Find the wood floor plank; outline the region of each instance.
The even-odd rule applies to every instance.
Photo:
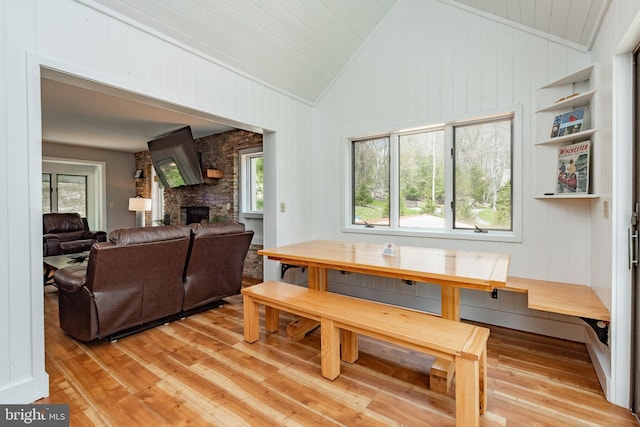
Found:
[[[297,423],[301,425],[334,425],[334,421],[320,414],[309,409],[302,403],[295,399],[290,397],[265,383],[263,379],[256,379],[252,372],[245,370],[244,374],[237,372],[228,373],[228,377],[234,384],[234,388],[239,388],[236,392],[238,395],[250,396],[254,403],[252,406],[255,410],[259,410],[264,413],[272,413],[275,407],[282,418],[282,425]],[[277,377],[279,372],[274,371],[269,374]],[[208,365],[216,362],[209,360],[204,365]]]
[[[325,380],[320,373],[320,332],[316,329],[296,343],[286,338],[285,326],[296,317],[282,312],[279,331],[265,334],[263,312],[261,318],[260,340],[250,345],[243,340],[243,307],[241,296],[232,297],[221,307],[111,342],[82,343],[69,338],[58,326],[57,293],[48,289],[45,293],[45,361],[50,380],[50,395],[38,403],[68,403],[70,408],[71,426],[300,426],[424,426],[455,426],[455,379],[451,390],[446,396],[428,389],[428,371],[433,361],[433,357],[365,337],[359,337],[360,358],[355,364],[341,363],[341,376],[333,381]],[[483,324],[492,330],[488,344],[488,408],[481,420],[481,427],[514,426],[637,426],[635,418],[627,409],[611,405],[604,397],[584,344],[565,341]]]

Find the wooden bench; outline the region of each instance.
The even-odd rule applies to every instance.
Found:
[[[485,413],[487,403],[486,360],[486,349],[489,332],[486,328],[445,319],[414,310],[375,302],[279,282],[271,281],[242,289],[244,301],[244,340],[251,343],[259,340],[259,305],[265,305],[265,328],[267,332],[277,332],[279,325],[279,311],[283,311],[321,322],[321,372],[323,377],[333,380],[340,374],[340,359],[352,364],[358,357],[357,335],[362,334],[451,361],[455,364],[456,378],[456,426],[479,426],[479,415]]]
[[[528,298],[528,308],[536,310],[562,314],[581,318],[593,329],[602,344],[608,345],[608,333],[610,318],[610,313],[592,288],[588,286],[558,282],[516,277],[510,276],[507,281],[507,286],[503,290],[526,293]]]
[[[528,293],[528,308],[538,310],[605,321],[610,322],[610,313],[591,287],[580,285],[516,277],[508,277],[507,287],[503,290]]]

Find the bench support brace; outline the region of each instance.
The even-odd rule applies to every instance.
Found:
[[[604,345],[608,346],[608,340],[609,322],[601,321],[596,319],[592,319],[583,317],[580,317],[583,321],[587,323],[595,332],[598,338]]]

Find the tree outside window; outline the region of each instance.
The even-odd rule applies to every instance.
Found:
[[[445,197],[444,142],[444,132],[442,129],[398,136],[399,152],[399,182],[400,186],[399,201],[399,227],[430,228],[440,229],[445,227],[445,214],[444,209]]]
[[[357,141],[354,141],[352,146],[353,160],[353,181],[352,185],[353,203],[353,210],[352,224],[361,224],[389,225],[389,137]]]
[[[454,189],[455,197],[454,211],[455,221],[455,228],[475,228],[501,230],[512,230],[511,205],[511,133],[512,120],[508,119],[455,127],[454,136],[455,149],[454,153],[455,169]]]
[[[56,174],[42,173],[42,205],[43,213],[55,212],[66,213],[77,213],[83,217],[87,217],[88,199],[87,175]]]

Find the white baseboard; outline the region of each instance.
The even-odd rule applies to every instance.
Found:
[[[36,378],[32,377],[20,382],[10,384],[0,390],[0,402],[4,404],[26,404],[35,402],[36,400],[49,396],[49,377],[47,373],[43,371],[42,375]]]
[[[608,401],[611,401],[610,396],[612,395],[611,386],[610,351],[608,347],[601,343],[596,334],[591,328],[585,328],[585,343],[592,363],[596,372],[598,379]]]

